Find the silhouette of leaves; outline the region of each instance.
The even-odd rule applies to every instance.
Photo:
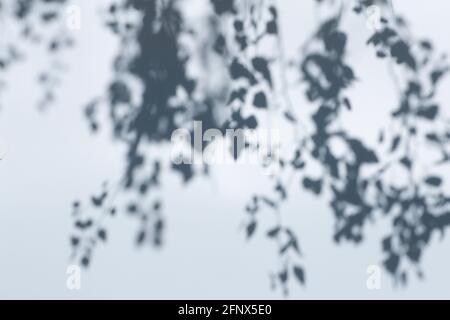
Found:
[[[176,129],[188,127],[194,121],[202,121],[202,133],[209,129],[256,129],[260,127],[259,113],[277,112],[282,115],[287,126],[302,133],[296,136],[292,152],[273,161],[280,169],[271,179],[273,183],[272,195],[254,194],[245,208],[245,237],[256,238],[264,224],[259,223],[262,211],[272,212],[275,223],[261,233],[276,246],[279,265],[271,274],[272,285],[287,294],[290,279],[295,278],[302,286],[307,281],[298,234],[284,219],[283,204],[289,200],[291,181],[321,199],[330,198],[330,208],[335,218],[334,239],[337,244],[346,241],[361,243],[364,239],[364,226],[384,216],[392,223],[389,232],[381,241],[384,267],[399,284],[407,284],[411,268],[423,279],[420,261],[434,234],[443,234],[450,224],[450,200],[440,166],[450,162],[450,127],[435,97],[440,84],[449,70],[445,56],[436,54],[435,44],[426,39],[414,39],[405,19],[392,11],[388,0],[357,0],[351,8],[355,16],[361,16],[369,6],[376,5],[382,9],[381,26],[366,40],[366,49],[400,73],[401,77],[393,79],[398,90],[398,101],[387,125],[381,125],[378,145],[370,144],[349,131],[341,122],[343,115],[358,108],[348,93],[358,79],[357,72],[348,61],[347,53],[353,33],[345,29],[346,7],[338,0],[314,0],[317,8],[328,12],[302,47],[301,55],[287,62],[284,57],[282,33],[276,1],[244,2],[229,0],[210,0],[210,12],[207,37],[200,37],[184,17],[190,13],[176,0],[162,1],[118,0],[108,6],[103,23],[121,43],[113,64],[113,76],[105,91],[84,107],[84,115],[93,134],[103,129],[101,118],[110,122],[114,139],[126,147],[123,173],[119,181],[103,184],[100,190],[83,201],[75,201],[72,208],[73,230],[70,235],[72,258],[87,268],[91,263],[95,248],[112,236],[107,230],[108,220],[123,212],[138,223],[135,245],[159,247],[163,244],[165,225],[161,193],[164,172],[178,174],[186,186],[199,175],[208,175],[210,167],[199,168],[187,163],[169,163],[157,152],[146,152],[167,145]],[[54,61],[51,68],[42,71],[38,78],[45,95],[41,107],[54,101],[63,68],[55,67],[60,53],[74,44],[67,32],[46,35],[33,26],[36,19],[49,27],[61,23],[65,0],[21,0],[7,3],[12,14],[9,19],[21,28],[20,41],[7,42],[0,55],[0,76],[23,58],[22,40],[45,47]],[[311,117],[297,117],[297,107],[291,102],[286,77],[289,72],[301,78]],[[438,151],[440,158],[427,166],[423,165],[417,154]],[[189,64],[200,57],[201,62],[199,76],[188,72]],[[395,170],[406,171],[406,180],[390,178]],[[180,41],[187,37],[197,46],[191,51]],[[337,142],[346,152],[338,153],[334,147]],[[320,175],[308,171],[315,166],[320,168]],[[196,153],[193,140],[186,147]],[[140,19],[128,19],[133,13],[139,13]],[[240,150],[232,155],[236,160],[242,155]],[[0,13],[6,3],[0,0]],[[215,74],[218,85],[212,85]]]

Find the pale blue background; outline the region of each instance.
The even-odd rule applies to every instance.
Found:
[[[121,175],[124,148],[112,143],[108,129],[94,138],[90,135],[80,107],[104,90],[111,76],[110,65],[117,48],[117,42],[100,23],[97,7],[109,1],[79,0],[82,10],[82,29],[75,34],[78,46],[66,56],[69,68],[58,94],[58,103],[43,114],[36,111],[34,104],[40,93],[33,78],[39,66],[45,66],[46,61],[43,52],[33,51],[26,63],[14,68],[8,76],[9,88],[3,99],[3,107],[0,113],[0,141],[4,158],[0,163],[0,298],[79,298],[224,299],[262,299],[281,298],[282,294],[270,290],[268,273],[276,265],[275,254],[276,248],[260,235],[247,243],[239,227],[244,213],[243,208],[251,193],[269,191],[270,185],[258,169],[243,167],[222,167],[215,171],[213,179],[195,180],[189,188],[183,188],[177,176],[164,177],[165,209],[168,225],[165,247],[161,250],[143,248],[137,251],[133,244],[137,222],[121,216],[109,223],[109,244],[97,248],[91,269],[83,273],[81,291],[69,291],[66,287],[66,268],[69,255],[68,236],[71,226],[70,205],[75,198],[83,198],[96,191],[105,179],[114,180]],[[435,239],[423,258],[426,281],[413,280],[406,289],[394,289],[388,276],[383,274],[381,291],[369,291],[366,287],[366,267],[379,263],[382,256],[379,241],[386,231],[386,223],[380,221],[366,230],[366,240],[362,246],[345,245],[337,246],[332,242],[333,218],[326,201],[304,193],[300,188],[292,187],[291,200],[282,208],[287,220],[291,222],[298,235],[305,257],[307,284],[304,289],[292,282],[290,298],[361,298],[365,299],[394,298],[450,298],[449,256],[450,242],[448,238],[441,242]],[[370,141],[376,138],[376,129],[388,119],[388,107],[394,106],[395,98],[386,66],[373,58],[373,51],[361,45],[369,34],[363,21],[351,18],[346,27],[352,29],[354,37],[349,59],[362,79],[351,92],[354,110],[345,120],[357,134]],[[448,37],[450,3],[442,0],[395,0],[396,10],[405,14],[412,23],[414,32],[420,36],[430,36],[440,51],[450,52]],[[314,26],[312,1],[302,0],[293,1],[283,0],[281,4],[283,27],[288,53],[293,55]],[[448,78],[443,84],[439,98],[447,107],[450,103],[450,83]],[[299,107],[306,105],[304,101],[298,100]]]

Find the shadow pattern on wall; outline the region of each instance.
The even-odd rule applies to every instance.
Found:
[[[209,14],[203,25],[206,37],[188,23],[189,6],[178,0],[114,0],[102,13],[102,20],[121,43],[113,65],[114,75],[107,90],[83,109],[93,134],[102,129],[101,114],[106,113],[115,138],[127,147],[123,176],[117,183],[106,183],[85,201],[74,201],[73,208],[72,258],[86,267],[90,265],[94,249],[108,238],[107,225],[110,217],[124,212],[140,224],[135,241],[137,245],[162,246],[165,224],[162,203],[162,172],[172,171],[180,175],[186,186],[197,176],[207,176],[213,168],[206,165],[200,169],[188,164],[175,165],[159,154],[158,150],[170,145],[172,132],[179,128],[189,128],[193,121],[203,121],[203,131],[212,128],[258,129],[260,115],[277,113],[296,135],[295,149],[290,155],[279,157],[267,156],[280,169],[269,179],[273,186],[273,194],[252,196],[245,209],[245,231],[248,239],[263,231],[258,229],[263,211],[273,212],[276,223],[263,233],[276,244],[280,261],[271,274],[272,285],[287,294],[291,277],[303,285],[306,280],[305,263],[294,226],[284,224],[282,205],[289,199],[293,181],[323,201],[328,201],[335,218],[334,241],[362,243],[366,225],[387,216],[391,222],[390,233],[381,240],[384,267],[398,284],[406,284],[411,273],[424,277],[419,262],[434,233],[443,235],[450,222],[450,197],[445,191],[442,173],[449,161],[450,123],[435,98],[439,84],[448,71],[445,55],[438,55],[431,41],[413,38],[404,18],[393,12],[391,2],[384,0],[360,0],[356,1],[312,0],[325,17],[319,21],[316,30],[302,46],[300,55],[291,59],[285,57],[277,0],[254,1],[209,0]],[[365,13],[374,6],[381,11],[379,24],[366,44],[378,59],[384,60],[392,72],[392,84],[398,92],[398,103],[390,115],[390,123],[381,127],[377,145],[369,145],[349,132],[341,123],[343,115],[359,107],[353,106],[347,93],[359,76],[347,59],[348,39],[352,34],[343,28],[343,20],[350,14],[359,16],[363,26],[367,23]],[[21,59],[23,41],[47,47],[54,63],[38,77],[45,94],[41,109],[53,103],[62,74],[58,56],[61,51],[74,45],[69,33],[60,27],[64,24],[65,0],[21,0],[11,3],[0,0],[0,13],[4,22],[14,24],[21,33],[0,48],[0,77],[6,85],[5,71]],[[290,98],[292,91],[304,89],[311,108],[310,118],[299,117],[297,103]],[[201,60],[201,71],[194,76],[189,72],[190,63]],[[300,76],[302,80],[294,89],[287,83],[290,75]],[[433,152],[440,157],[430,162],[419,155]],[[315,175],[308,170],[312,163],[320,165],[321,173]],[[400,170],[407,174],[403,181],[391,177]]]

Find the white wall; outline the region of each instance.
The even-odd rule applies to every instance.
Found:
[[[108,131],[94,138],[90,135],[80,107],[103,90],[110,79],[110,65],[117,48],[113,37],[101,26],[97,15],[98,1],[79,0],[82,7],[82,30],[76,35],[78,46],[68,55],[69,69],[59,93],[58,103],[42,115],[34,107],[40,92],[34,83],[37,67],[46,63],[42,53],[35,52],[26,63],[15,68],[9,78],[9,88],[3,99],[3,107],[0,113],[0,143],[5,150],[0,165],[0,298],[193,298],[281,298],[281,294],[270,290],[268,273],[276,264],[274,247],[260,235],[249,242],[245,241],[239,226],[244,214],[243,207],[253,192],[268,190],[270,186],[257,169],[244,167],[224,167],[214,170],[213,179],[196,180],[189,188],[184,188],[176,177],[169,176],[165,182],[165,210],[168,224],[165,247],[161,250],[145,249],[136,250],[132,242],[138,225],[125,217],[119,217],[109,223],[109,243],[96,250],[92,267],[82,274],[82,287],[80,291],[69,291],[66,287],[66,268],[69,256],[70,206],[74,199],[86,197],[97,189],[106,178],[111,181],[118,178],[122,169],[123,148],[112,143]],[[450,240],[433,242],[423,259],[423,268],[426,274],[426,281],[413,280],[406,289],[393,289],[389,276],[383,275],[381,291],[369,291],[366,287],[366,267],[381,261],[380,240],[387,228],[382,222],[367,229],[366,241],[362,246],[345,245],[337,246],[332,242],[333,218],[326,202],[306,194],[299,188],[293,188],[290,200],[283,209],[299,235],[307,276],[306,289],[292,284],[291,298],[450,298],[447,288],[450,284],[448,275]],[[395,101],[385,67],[372,58],[372,50],[362,47],[350,52],[351,62],[362,78],[352,93],[355,112],[347,120],[355,131],[367,139],[373,139],[376,130],[387,116],[389,103]],[[447,1],[395,0],[396,10],[408,16],[416,33],[432,37],[440,50],[450,52],[447,15],[450,5]],[[285,1],[281,1],[284,33],[288,52],[293,53],[314,25],[311,1]],[[367,32],[355,20],[347,27],[354,28],[355,36],[364,40]],[[449,79],[442,86],[441,102],[450,103]],[[307,107],[304,101],[298,105]]]

